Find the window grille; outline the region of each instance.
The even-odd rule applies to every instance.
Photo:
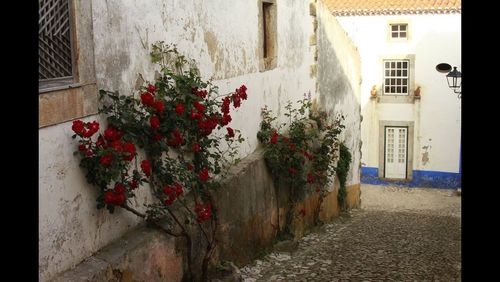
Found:
[[[72,76],[72,57],[71,38],[70,17],[69,0],[39,0],[39,80],[43,80],[59,78],[66,78]]]

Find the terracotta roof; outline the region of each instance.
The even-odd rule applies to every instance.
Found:
[[[334,16],[372,15],[386,15],[409,14],[436,14],[459,13],[461,12],[461,0],[323,0]]]

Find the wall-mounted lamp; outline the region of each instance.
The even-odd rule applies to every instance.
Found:
[[[454,93],[458,94],[458,98],[461,98],[461,72],[457,70],[457,67],[453,67],[453,71],[451,66],[452,65],[450,65],[446,63],[441,63],[437,65],[436,66],[436,70],[441,73],[447,73],[446,77],[448,84],[448,85],[454,92]]]

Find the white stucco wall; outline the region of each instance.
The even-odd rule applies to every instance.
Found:
[[[331,14],[322,1],[317,1],[317,12],[318,28],[316,32],[317,39],[318,61],[318,80],[319,98],[320,106],[327,110],[331,115],[343,114],[345,118],[344,123],[345,127],[342,140],[349,149],[352,159],[346,185],[355,185],[360,183],[360,163],[361,157],[360,142],[361,138],[360,113],[360,87],[361,63],[360,56],[355,46],[351,40],[346,34],[339,23]]]
[[[420,170],[450,172],[459,173],[461,117],[461,101],[448,87],[444,74],[438,73],[435,69],[436,65],[444,62],[457,67],[461,71],[461,14],[442,14],[438,15],[409,15],[336,17],[356,45],[360,54],[362,63],[361,108],[363,117],[362,128],[362,164],[369,167],[378,167],[379,140],[383,140],[383,136],[378,136],[378,120],[415,121],[414,156],[413,169]],[[381,59],[388,56],[415,54],[415,86],[421,86],[421,99],[413,104],[387,104],[379,103],[375,105],[370,99],[370,90],[373,85],[382,86],[382,70]],[[410,38],[408,41],[392,42],[388,40],[388,32],[389,22],[408,22]],[[429,156],[427,161],[422,160],[425,152]],[[378,95],[383,95],[379,90]]]
[[[147,80],[153,80],[154,66],[150,63],[149,48],[155,41],[162,40],[168,43],[176,43],[181,52],[199,62],[199,68],[206,78],[213,77],[220,93],[228,93],[242,84],[247,86],[248,100],[242,102],[242,107],[233,113],[231,127],[241,130],[247,141],[241,146],[240,155],[245,156],[254,151],[258,143],[256,135],[259,128],[261,108],[266,105],[276,113],[290,100],[295,101],[303,97],[303,93],[310,93],[315,98],[315,79],[311,78],[309,72],[313,59],[308,42],[313,30],[308,1],[277,1],[277,68],[264,72],[259,72],[259,56],[258,1],[188,0],[184,1],[164,0],[145,1],[133,0],[93,0],[92,4],[95,64],[98,89],[117,90],[124,94],[131,94],[139,73]],[[72,139],[71,121],[39,129],[39,281],[47,281],[58,273],[74,266],[140,222],[135,216],[119,210],[112,216],[105,210],[95,209],[96,188],[86,184],[84,171],[78,167],[79,159],[72,155],[77,143]],[[148,197],[145,192],[138,195],[138,208]],[[87,121],[94,120],[96,115],[83,119]]]

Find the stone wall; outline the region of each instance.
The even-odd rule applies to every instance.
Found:
[[[262,150],[258,150],[233,168],[231,175],[214,197],[219,210],[220,222],[218,237],[219,242],[215,260],[230,260],[240,266],[250,262],[266,252],[270,251],[277,240],[278,217],[280,221],[280,227],[284,228],[287,207],[285,194],[277,192],[262,156]],[[186,266],[184,260],[186,248],[182,239],[175,239],[159,231],[141,225],[136,229],[107,246],[75,268],[64,273],[54,280],[57,281],[181,281]],[[303,237],[315,224],[313,212],[319,205],[319,196],[314,192],[305,197],[303,201],[295,206],[296,214],[302,209],[306,211],[305,216],[296,217],[292,224],[296,237]],[[340,208],[337,200],[338,180],[323,200],[319,216],[321,221],[327,222],[339,216]],[[360,199],[359,184],[347,187],[347,208],[357,207]],[[196,257],[200,248],[193,248],[195,258]],[[194,235],[194,241],[201,241]]]

